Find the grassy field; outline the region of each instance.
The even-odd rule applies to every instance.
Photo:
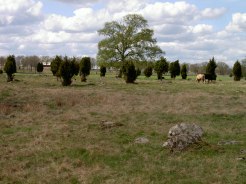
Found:
[[[78,77],[70,87],[63,87],[52,75],[24,74],[16,74],[17,81],[7,84],[5,75],[0,75],[0,183],[95,183],[115,183],[119,184],[132,183],[136,184],[159,183],[188,183],[192,184],[197,183],[230,183],[237,184],[246,183],[246,162],[237,160],[238,157],[246,157],[245,153],[240,153],[240,150],[246,150],[246,81],[233,82],[232,78],[219,76],[215,84],[199,84],[194,81],[194,76],[185,81],[180,79],[172,80],[168,78],[161,82],[156,80],[156,75],[149,79],[142,76],[137,79],[136,84],[125,84],[122,79],[117,79],[111,74],[102,79],[94,73],[88,77],[88,83],[81,83]],[[207,144],[201,147],[195,146],[184,152],[178,153],[173,153],[161,147],[167,138],[167,133],[170,127],[181,122],[190,123],[195,123],[201,126],[206,132],[203,139]],[[102,129],[99,123],[104,120],[119,123],[124,126],[115,127],[108,129]],[[139,137],[146,137],[151,141],[146,144],[135,144],[134,140]],[[218,145],[218,141],[242,141],[238,144],[232,145]]]

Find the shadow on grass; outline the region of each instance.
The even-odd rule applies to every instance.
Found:
[[[72,84],[71,87],[80,88],[86,87],[89,86],[96,86],[96,84],[94,83],[82,83],[80,84]]]

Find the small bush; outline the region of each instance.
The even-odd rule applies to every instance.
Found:
[[[44,68],[43,65],[43,63],[38,63],[37,66],[37,71],[38,73],[42,73]]]
[[[234,81],[240,81],[242,76],[242,69],[241,65],[239,61],[236,61],[233,67],[233,69]]]
[[[61,75],[62,79],[62,84],[63,86],[67,86],[71,85],[73,76],[78,74],[78,65],[74,60],[70,61],[66,56],[64,59],[65,60],[61,62],[59,69],[59,74]]]
[[[105,77],[106,71],[106,67],[105,66],[101,66],[100,69],[100,75],[101,77]]]
[[[182,79],[186,79],[187,77],[187,68],[185,64],[183,66],[182,64],[181,73]]]
[[[59,69],[62,62],[62,57],[61,56],[57,56],[52,60],[51,65],[51,69],[53,76],[56,76],[57,78],[57,80],[61,77],[59,72],[60,70]]]
[[[86,82],[87,78],[86,80],[86,75],[87,77],[90,73],[91,68],[91,64],[90,57],[86,57],[82,58],[79,65],[81,80],[81,82]]]
[[[71,68],[72,72],[74,75],[78,75],[79,73],[79,64],[80,63],[76,62],[76,58],[74,56],[73,59],[71,61]]]
[[[169,69],[171,75],[172,76],[170,77],[175,79],[177,75],[178,77],[180,74],[180,67],[179,60],[176,61],[171,63],[170,62]]]
[[[166,59],[167,58],[161,57],[160,60],[158,60],[155,64],[154,69],[157,74],[157,76],[158,80],[162,80],[162,75],[166,73],[167,72],[168,72],[169,65]]]
[[[134,83],[134,81],[135,81],[137,77],[137,73],[135,68],[135,64],[134,66],[133,62],[127,61],[123,64],[122,71],[123,75],[124,73],[124,78],[127,84],[128,83]]]
[[[149,78],[150,77],[151,77],[153,70],[153,68],[151,66],[147,66],[144,71],[144,75]]]
[[[217,65],[215,60],[214,57],[213,58],[209,60],[209,62],[206,67],[206,74],[210,74],[211,76],[211,80],[216,80],[217,76],[215,72]]]
[[[4,67],[4,71],[6,72],[8,77],[7,78],[7,82],[13,81],[13,74],[16,73],[16,65],[15,56],[13,55],[11,55],[7,57],[7,60]]]

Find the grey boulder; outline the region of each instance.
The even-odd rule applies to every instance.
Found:
[[[204,133],[203,129],[199,126],[195,124],[191,124],[181,123],[182,124],[178,124],[170,128],[169,132],[168,133],[168,139],[163,145],[163,147],[166,147],[171,149],[172,150],[176,150],[181,151],[188,147],[190,145],[198,142],[201,141],[201,137],[202,137]]]

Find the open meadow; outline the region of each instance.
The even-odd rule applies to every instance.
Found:
[[[119,184],[132,183],[136,184],[163,183],[188,183],[192,184],[199,183],[219,183],[224,184],[228,183],[239,184],[246,183],[246,160],[238,160],[238,158],[246,157],[246,80],[235,82],[227,76],[218,76],[217,81],[211,84],[196,83],[194,76],[188,76],[189,81],[178,78],[172,81],[169,77],[161,82],[153,75],[149,80],[142,75],[136,80],[136,84],[126,84],[123,79],[117,79],[114,74],[106,74],[106,78],[100,78],[98,73],[93,72],[86,83],[81,83],[79,77],[68,87],[63,87],[49,71],[44,74],[15,74],[15,82],[7,83],[5,74],[0,75],[0,183],[73,183],[115,183]],[[205,132],[203,139],[205,145],[195,145],[183,152],[171,152],[161,146],[167,139],[167,134],[170,127],[182,122],[187,123],[195,123],[201,126]],[[119,125],[111,128],[102,128],[99,123],[103,121],[115,122]],[[149,139],[149,144],[137,144],[133,141],[139,137],[145,137]],[[217,145],[221,141],[238,141],[238,144]]]

